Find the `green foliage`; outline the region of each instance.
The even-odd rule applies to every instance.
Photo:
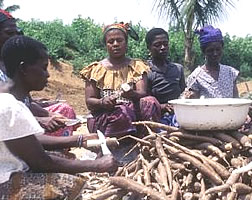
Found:
[[[19,21],[19,26],[23,29],[25,34],[39,40],[45,44],[48,48],[50,56],[53,60],[62,59],[66,60],[73,64],[76,73],[85,66],[95,61],[99,61],[108,55],[107,54],[103,41],[102,26],[94,23],[94,22],[91,18],[84,19],[80,17],[74,19],[71,25],[64,25],[61,20],[57,20],[49,22],[45,22],[34,20],[27,22],[23,21]],[[252,78],[252,36],[248,36],[244,38],[230,37],[228,34],[224,36],[224,53],[222,63],[232,66],[240,70],[241,74],[244,79]],[[133,58],[148,59],[148,51],[145,42],[145,37],[147,30],[139,24],[133,26],[139,36],[139,41],[135,41],[129,37],[127,55]],[[171,61],[183,64],[184,62],[184,33],[174,28],[170,28],[169,35],[170,59]],[[195,67],[204,63],[204,58],[201,52],[198,40],[194,37],[194,45],[192,50],[194,59]]]
[[[224,40],[224,53],[223,57],[222,62],[228,65],[232,66],[236,68],[241,71],[240,72],[241,76],[245,78],[252,77],[252,36],[247,36],[244,38],[235,37],[234,35],[231,39],[229,35],[225,35]]]
[[[180,31],[181,32],[174,30],[176,29],[171,29],[169,32],[169,43],[170,55],[170,59],[174,62],[180,63],[184,63],[184,33]]]
[[[133,29],[138,33],[139,39],[138,41],[132,40],[134,39],[129,38],[128,43],[128,56],[134,58],[139,58],[147,60],[149,58],[148,53],[149,55],[148,50],[146,46],[145,39],[145,38],[147,31],[146,29],[139,24],[135,25],[133,25]]]
[[[72,48],[72,39],[73,35],[71,30],[69,26],[64,26],[62,21],[61,20],[57,20],[50,22],[43,22],[35,20],[30,21],[32,22],[28,22],[20,21],[18,22],[19,26],[23,29],[25,35],[31,36],[32,37],[40,41],[46,45],[49,51],[50,55],[53,60],[56,60],[60,58],[66,59],[69,55],[66,53],[69,53],[71,48]]]
[[[73,35],[73,40],[75,40],[71,43],[74,44],[74,49],[76,50],[74,58],[73,57],[72,62],[76,71],[78,71],[90,63],[101,59],[105,56],[106,52],[101,40],[102,35],[102,31],[100,26],[94,23],[92,19],[89,18],[85,19],[80,18],[82,17],[77,17],[79,18],[74,19],[71,25],[71,31]]]

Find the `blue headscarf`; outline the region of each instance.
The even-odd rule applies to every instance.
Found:
[[[212,27],[214,26],[209,25],[204,27],[199,30],[195,31],[195,33],[199,35],[198,40],[199,38],[200,45],[201,47],[206,45],[207,43],[212,42],[223,42],[223,37],[220,29],[216,28]]]

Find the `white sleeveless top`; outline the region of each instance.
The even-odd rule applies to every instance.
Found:
[[[22,171],[26,171],[29,169],[28,165],[17,157],[12,154],[7,147],[4,142],[9,140],[13,140],[28,136],[34,134],[39,135],[44,133],[44,131],[32,114],[28,108],[21,102],[15,99],[13,95],[5,93],[0,93],[0,153],[0,184],[8,181],[10,177],[13,172]]]

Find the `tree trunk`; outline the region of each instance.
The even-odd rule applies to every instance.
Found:
[[[188,70],[192,72],[193,71],[195,67],[194,66],[195,57],[192,50],[193,42],[193,37],[192,39],[189,35],[189,38],[186,34],[185,39],[185,52],[184,65]]]
[[[185,51],[184,66],[191,71],[195,68],[194,65],[195,56],[193,55],[192,46],[193,46],[194,34],[192,29],[194,20],[194,9],[191,9],[186,19],[187,19],[185,31],[185,42],[184,47],[185,45]]]

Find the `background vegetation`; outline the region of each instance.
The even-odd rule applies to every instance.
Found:
[[[28,21],[19,21],[18,23],[26,35],[33,37],[41,41],[47,45],[51,57],[54,62],[60,59],[69,61],[74,67],[76,73],[85,66],[95,61],[101,60],[102,58],[106,57],[106,52],[105,47],[102,41],[102,25],[96,24],[92,19],[79,17],[74,19],[70,25],[64,25],[62,21],[58,20],[48,22],[44,22],[36,20]],[[235,36],[231,37],[227,33],[224,37],[225,43],[224,49],[225,47],[222,63],[225,64],[230,65],[240,70],[243,79],[247,79],[252,78],[252,36],[248,35],[244,38],[240,38]],[[170,44],[170,59],[175,62],[184,64],[184,33],[174,28],[169,30]],[[148,59],[148,53],[145,42],[145,37],[147,30],[139,24],[132,25],[138,33],[140,38],[138,42],[129,39],[128,56],[136,58]],[[204,58],[201,54],[197,37],[193,44],[192,54],[194,58],[194,68],[204,62]]]

